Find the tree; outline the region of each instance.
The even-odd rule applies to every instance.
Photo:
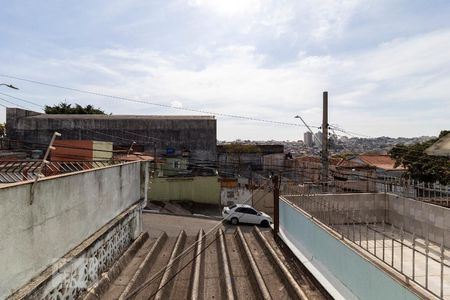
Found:
[[[450,183],[450,160],[445,157],[440,157],[427,155],[424,150],[429,147],[438,140],[438,138],[422,143],[418,143],[411,145],[396,144],[389,152],[390,156],[395,160],[395,166],[403,166],[407,168],[407,172],[403,175],[408,178],[429,183],[433,183],[438,182],[445,185]],[[439,138],[450,132],[450,131],[442,131],[439,136]]]
[[[0,123],[0,138],[3,137],[7,136],[6,135],[6,124],[4,123]]]
[[[87,105],[84,107],[76,103],[73,107],[72,104],[67,104],[66,102],[62,102],[56,105],[50,106],[45,105],[44,109],[45,113],[50,114],[100,114],[104,115],[105,113],[104,111],[91,105]]]

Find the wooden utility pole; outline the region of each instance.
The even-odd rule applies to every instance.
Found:
[[[273,190],[274,210],[274,234],[276,237],[279,232],[279,193],[280,195],[279,188],[279,177],[278,175],[274,175],[272,178],[273,186]]]
[[[321,180],[324,193],[327,191],[329,163],[328,158],[328,92],[324,90],[323,95],[323,110],[322,133],[322,150],[321,155],[322,169]]]

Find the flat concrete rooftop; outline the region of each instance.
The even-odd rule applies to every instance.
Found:
[[[409,280],[404,281],[419,290],[425,291],[426,289],[432,292],[437,299],[450,299],[450,254],[449,250],[429,241],[415,237],[410,233],[402,231],[397,227],[379,224],[370,224],[370,228],[375,230],[366,230],[366,225],[351,224],[349,225],[334,225],[333,227],[344,234],[345,237],[357,245],[356,249],[361,252],[370,254],[374,263],[383,263],[384,267],[393,272],[405,275],[415,281]],[[441,280],[441,270],[442,272],[442,283]]]

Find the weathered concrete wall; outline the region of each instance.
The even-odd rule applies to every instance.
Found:
[[[226,206],[234,204],[247,204],[251,205],[252,196],[252,192],[246,188],[244,187],[236,187],[232,188],[224,187],[221,190],[220,194],[221,200],[221,205]]]
[[[54,131],[60,132],[63,139],[111,141],[116,145],[129,148],[132,140],[136,141],[135,147],[143,147],[145,151],[153,152],[155,145],[158,154],[165,153],[167,148],[173,148],[178,155],[184,150],[190,151],[192,158],[204,160],[216,160],[216,143],[217,139],[215,118],[210,116],[149,116],[67,115],[52,115],[40,114],[15,108],[7,108],[7,134],[9,138],[39,145],[44,145],[48,144]]]
[[[388,222],[399,228],[403,227],[406,232],[415,233],[417,238],[429,239],[431,241],[440,244],[444,241],[445,247],[450,247],[450,209],[445,207],[435,205],[420,201],[398,196],[391,194],[387,194],[388,216]]]
[[[150,184],[149,197],[150,201],[191,201],[199,203],[216,204],[220,204],[220,184],[217,176],[197,176],[193,177],[173,177],[153,178]]]
[[[55,177],[46,178],[38,182],[35,188],[34,204],[30,205],[30,192],[32,183],[28,182],[0,188],[0,265],[2,270],[0,274],[0,298],[4,297],[23,285],[83,241],[116,216],[137,201],[144,199],[147,191],[141,184],[141,166],[146,170],[146,163],[135,162],[121,165],[86,171]]]
[[[274,206],[273,192],[268,188],[264,188],[266,189],[255,190],[251,193],[253,193],[252,200],[253,205],[252,206],[256,208],[256,209],[264,212],[272,216],[273,216]]]
[[[385,218],[386,212],[386,196],[382,193],[351,193],[347,194],[321,194],[306,196],[283,196],[294,203],[299,203],[300,207],[306,207],[308,211],[318,212],[323,211],[327,212],[331,209],[331,217],[330,221],[335,224],[343,224],[348,222],[347,215],[350,219],[354,216],[356,220],[360,218],[365,222],[367,217],[367,221],[372,222],[377,221],[379,222]]]
[[[414,233],[417,238],[424,239],[428,238],[430,242],[440,244],[444,241],[445,247],[450,247],[450,208],[448,208],[392,194],[376,193],[351,193],[347,194],[320,194],[308,196],[283,196],[309,211],[317,213],[324,211],[328,212],[328,208],[332,208],[330,223],[338,224],[342,224],[347,222],[346,216],[365,222],[367,217],[367,222],[381,222],[383,219],[387,224],[391,224],[398,228],[402,228],[407,232]]]

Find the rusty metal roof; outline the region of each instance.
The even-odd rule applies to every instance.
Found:
[[[21,160],[19,161],[0,161],[0,183],[13,183],[32,180],[35,180],[40,173],[45,177],[62,174],[103,167],[118,164],[124,162],[120,160],[108,161],[50,161],[49,163],[45,164],[41,172],[39,172],[39,167],[43,160]]]

